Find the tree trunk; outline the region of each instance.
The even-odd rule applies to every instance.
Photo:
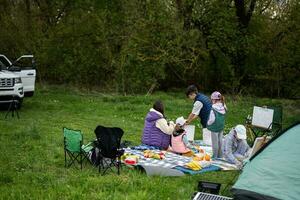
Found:
[[[236,10],[236,14],[238,21],[240,35],[243,37],[246,37],[248,31],[247,30],[248,27],[252,16],[252,14],[255,8],[256,0],[251,0],[250,3],[249,8],[247,9],[245,4],[245,0],[234,0]],[[234,66],[234,74],[239,81],[236,88],[238,92],[242,89],[241,86],[244,81],[245,77],[244,70],[245,72],[245,66],[246,56],[247,58],[246,52],[247,44],[243,41],[238,45],[237,50],[237,52],[235,58],[234,57],[232,63]]]
[[[243,28],[247,28],[248,26],[254,10],[256,2],[256,0],[252,0],[250,1],[250,5],[248,10],[246,10],[245,1],[243,0],[234,0],[236,11],[236,15],[238,18],[239,25]]]

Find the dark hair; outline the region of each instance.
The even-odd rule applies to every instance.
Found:
[[[188,96],[192,93],[196,93],[197,95],[198,91],[198,90],[196,86],[195,85],[191,85],[187,87],[186,92],[186,96]]]
[[[164,106],[161,100],[159,100],[155,101],[155,103],[153,105],[153,109],[154,109],[159,112],[163,114],[164,117]]]

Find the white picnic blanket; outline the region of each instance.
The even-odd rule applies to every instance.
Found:
[[[138,164],[140,165],[151,166],[159,166],[167,168],[173,168],[177,166],[183,166],[190,162],[193,159],[190,157],[183,156],[170,152],[166,152],[165,154],[165,158],[161,160],[150,158],[145,158],[143,152],[144,151],[135,150],[127,148],[126,150],[125,148],[125,153],[127,153],[137,155],[139,156]],[[159,153],[161,151],[159,150],[151,150],[155,153]]]
[[[139,159],[137,165],[150,166],[159,166],[163,168],[173,168],[177,166],[181,166],[183,167],[188,163],[192,161],[192,157],[188,157],[180,155],[170,152],[166,152],[165,154],[165,158],[161,160],[152,158],[145,158],[144,155],[143,151],[126,148],[125,153],[133,154],[139,156]],[[211,164],[219,167],[223,170],[238,170],[238,167],[223,160],[212,160]],[[206,152],[211,155],[212,153],[212,149],[210,146],[206,146],[202,147],[202,146],[200,147],[206,151],[204,152]],[[159,150],[151,150],[152,152],[157,153],[162,152]]]

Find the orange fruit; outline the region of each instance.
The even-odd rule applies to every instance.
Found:
[[[210,161],[211,158],[210,155],[206,154],[204,158],[206,161]]]

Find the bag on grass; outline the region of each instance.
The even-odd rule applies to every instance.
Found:
[[[100,160],[99,156],[100,156],[99,152],[100,152],[99,148],[95,147],[89,152],[88,157],[90,161],[94,166],[98,166],[100,164]]]

